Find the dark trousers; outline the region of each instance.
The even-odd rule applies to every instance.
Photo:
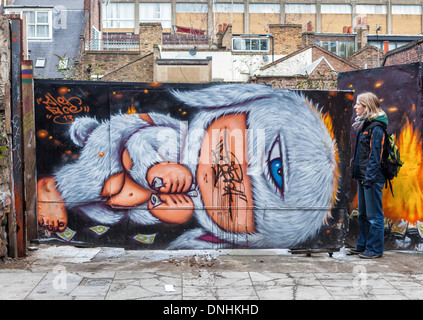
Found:
[[[384,184],[376,182],[371,188],[364,188],[359,181],[358,184],[358,210],[359,214],[358,221],[358,225],[360,233],[357,244],[357,249],[367,251],[374,254],[381,255],[383,254],[384,229],[384,219],[382,207],[382,191]]]

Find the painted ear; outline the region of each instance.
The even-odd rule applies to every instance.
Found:
[[[97,128],[100,123],[94,118],[86,117],[82,117],[75,119],[75,120],[72,124],[70,130],[70,136],[73,142],[77,145],[81,147],[83,147],[88,139],[89,135],[93,132],[95,128]]]

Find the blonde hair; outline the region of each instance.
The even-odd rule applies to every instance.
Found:
[[[370,92],[366,92],[362,93],[357,96],[357,100],[364,108],[364,114],[368,120],[373,120],[382,114],[385,114],[380,105],[378,97],[374,94]]]

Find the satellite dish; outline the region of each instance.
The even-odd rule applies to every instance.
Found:
[[[191,56],[195,56],[197,52],[195,49],[191,49],[190,48],[189,53]]]
[[[267,55],[263,55],[263,61],[266,62],[269,60],[268,56]]]

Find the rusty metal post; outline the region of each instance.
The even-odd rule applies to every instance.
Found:
[[[22,101],[21,78],[22,50],[22,20],[14,16],[11,16],[11,69],[11,106],[12,138],[12,191],[12,196],[14,204],[11,225],[16,229],[9,232],[16,232],[17,246],[17,257],[23,257],[26,253],[26,226],[25,219],[24,196],[23,169],[22,127]]]
[[[24,167],[25,211],[26,223],[26,231],[28,240],[37,238],[36,194],[36,160],[35,137],[34,99],[33,72],[33,64],[32,60],[26,60],[22,62],[22,122],[23,137]]]

